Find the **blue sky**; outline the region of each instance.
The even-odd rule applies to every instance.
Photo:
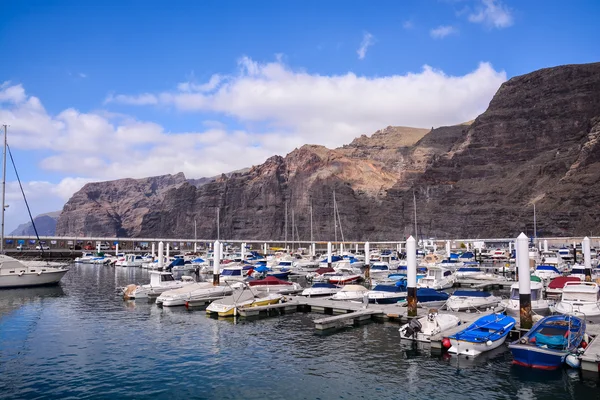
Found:
[[[595,62],[600,58],[598,17],[600,5],[597,1],[424,0],[420,1],[169,1],[1,1],[3,22],[0,26],[0,123],[10,123],[9,138],[35,214],[59,209],[85,182],[127,177],[140,177],[182,171],[189,177],[209,176],[261,163],[272,154],[283,155],[306,142],[336,147],[388,125],[429,127],[462,122],[482,113],[500,84],[513,76],[560,64]],[[8,202],[14,204],[7,215],[7,231],[26,219],[9,169]]]

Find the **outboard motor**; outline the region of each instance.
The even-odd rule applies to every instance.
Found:
[[[414,337],[417,333],[421,331],[422,327],[421,323],[415,318],[413,318],[405,329],[404,334],[406,337],[410,337],[410,336]]]

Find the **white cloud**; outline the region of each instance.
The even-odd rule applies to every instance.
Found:
[[[185,92],[197,91],[202,92],[208,92],[212,91],[218,87],[222,80],[222,77],[218,74],[214,74],[207,83],[198,85],[192,82],[183,82],[178,85],[178,90]]]
[[[505,28],[513,25],[514,19],[511,10],[499,0],[481,0],[481,5],[478,7],[476,12],[469,14],[468,18],[470,22],[477,23],[482,23],[490,27],[499,28]]]
[[[430,36],[435,39],[441,39],[449,35],[458,33],[458,30],[452,26],[440,26],[430,31]]]
[[[367,32],[365,32],[363,36],[363,39],[358,50],[357,51],[358,57],[361,61],[365,58],[368,48],[374,44],[374,37],[371,33]]]
[[[202,85],[161,93],[146,93],[139,96],[113,95],[108,103],[113,104],[119,99],[153,99],[126,103],[140,105],[158,105],[188,112],[211,113],[211,120],[205,120],[200,131],[172,132],[154,121],[141,121],[131,116],[108,111],[84,112],[70,108],[55,114],[48,113],[38,98],[28,95],[22,86],[6,83],[1,86],[0,120],[10,124],[9,143],[14,150],[43,150],[47,155],[37,166],[65,177],[59,182],[26,182],[35,214],[58,209],[70,195],[86,182],[131,177],[135,178],[181,172],[190,178],[206,177],[259,164],[274,154],[284,154],[306,143],[314,143],[336,148],[362,134],[368,134],[388,125],[427,127],[454,124],[470,120],[485,110],[491,98],[506,76],[487,63],[482,63],[471,72],[461,76],[452,76],[428,66],[415,73],[377,77],[358,76],[352,73],[340,75],[321,75],[293,69],[279,61],[263,64],[244,56],[240,61],[237,74],[215,77],[211,91]],[[231,128],[225,121],[235,119],[236,129]],[[15,221],[19,223],[27,220],[24,213]]]

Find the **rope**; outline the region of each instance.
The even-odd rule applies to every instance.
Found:
[[[10,147],[7,143],[7,147],[12,164],[23,196],[25,204],[27,208],[30,219],[35,232],[36,237],[38,242],[43,256],[44,249],[42,244],[33,218],[25,195],[19,175],[17,171],[16,165],[10,149]]]

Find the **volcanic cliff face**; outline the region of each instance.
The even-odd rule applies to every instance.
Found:
[[[513,237],[521,231],[533,235],[533,202],[537,207],[538,235],[597,235],[600,167],[600,63],[551,68],[514,78],[503,84],[484,113],[471,124],[431,129],[389,127],[334,150],[314,145],[305,145],[284,157],[274,156],[261,165],[217,178],[186,181],[183,175],[88,184],[68,201],[58,222],[57,234],[147,237],[193,237],[195,219],[199,239],[217,238],[217,210],[220,215],[220,238],[292,239],[310,240],[311,211],[314,240],[358,240],[401,239],[414,232],[413,195],[417,202],[419,234],[428,236],[479,237]],[[333,206],[334,191],[342,226],[334,227]],[[288,211],[288,233],[285,229],[286,203]]]

